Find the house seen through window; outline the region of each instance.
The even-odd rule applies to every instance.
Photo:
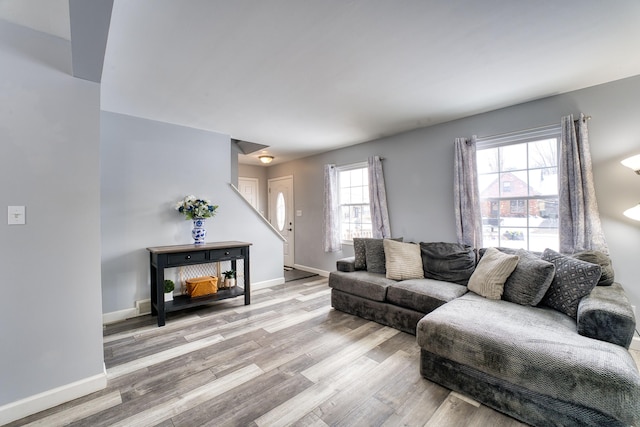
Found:
[[[477,166],[483,228],[483,247],[496,246],[528,249],[534,251],[543,251],[546,247],[557,250],[559,246],[558,223],[558,155],[560,132],[556,125],[532,131],[517,133],[491,138],[478,138],[477,155]]]
[[[341,240],[344,242],[350,242],[356,237],[372,237],[372,226],[369,202],[368,173],[368,168],[366,163],[342,167],[338,169],[339,200],[340,208],[340,226]]]

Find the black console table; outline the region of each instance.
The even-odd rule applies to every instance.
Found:
[[[158,326],[165,326],[165,313],[206,304],[215,301],[244,295],[245,306],[250,304],[249,247],[252,243],[233,241],[198,244],[163,246],[146,248],[150,253],[150,277],[151,309],[152,315],[157,315]],[[244,281],[243,288],[237,285],[229,289],[221,289],[215,294],[191,299],[188,295],[176,296],[173,301],[164,302],[164,269],[195,264],[211,263],[221,261],[231,261],[232,269],[236,271],[236,262],[239,258],[244,260]]]

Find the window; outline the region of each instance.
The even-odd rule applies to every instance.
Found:
[[[487,138],[478,138],[477,155],[477,165],[483,227],[483,245],[517,248],[523,248],[535,251],[543,251],[546,247],[557,250],[559,246],[558,223],[558,152],[560,137],[560,130],[558,126],[551,126],[528,131]]]
[[[340,206],[340,228],[341,240],[344,242],[351,242],[354,237],[372,237],[372,226],[369,203],[368,174],[368,168],[366,163],[342,167],[338,169],[339,202]]]

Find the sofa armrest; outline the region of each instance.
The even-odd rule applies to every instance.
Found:
[[[578,307],[577,320],[578,333],[585,336],[620,345],[628,349],[633,337],[636,323],[632,307],[620,283],[615,283],[610,286],[598,286],[587,296],[582,299]]]
[[[349,257],[338,260],[336,263],[336,267],[338,271],[347,272],[351,272],[355,271],[355,257]]]

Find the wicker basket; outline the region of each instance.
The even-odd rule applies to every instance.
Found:
[[[209,276],[204,276],[188,279],[186,280],[186,284],[187,292],[190,297],[199,297],[213,294],[217,293],[218,287],[217,288],[218,279],[217,277]]]

